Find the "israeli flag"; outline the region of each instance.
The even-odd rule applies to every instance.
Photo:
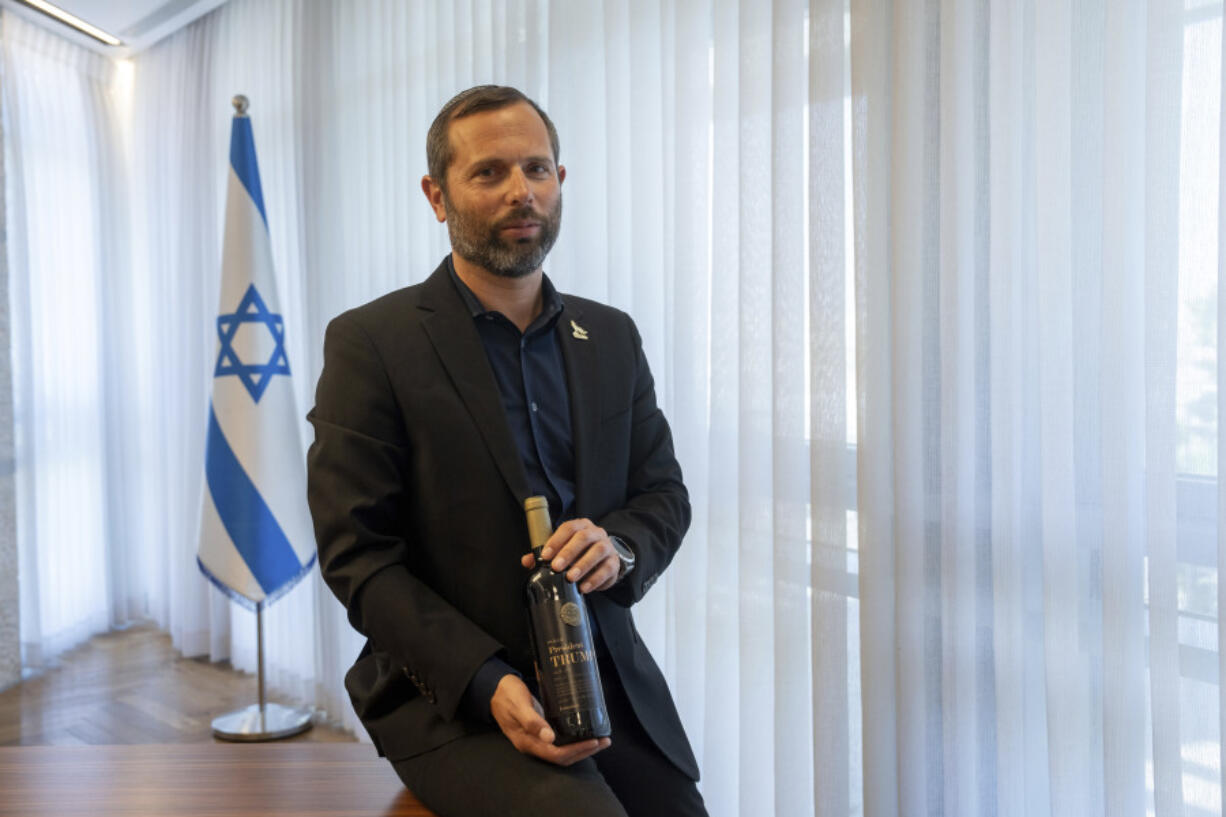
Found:
[[[304,458],[298,428],[298,412],[290,378],[292,373],[285,345],[286,332],[277,296],[268,231],[251,124],[245,113],[245,98],[235,98],[239,113],[233,118],[223,248],[220,305],[216,323],[217,351],[207,432],[206,475],[198,564],[205,575],[233,599],[250,608],[270,603],[310,570],[316,556],[307,502]]]

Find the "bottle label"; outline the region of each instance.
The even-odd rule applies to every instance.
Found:
[[[537,651],[537,667],[542,695],[542,701],[547,713],[562,713],[604,708],[596,657],[586,613],[580,603],[559,600],[545,601],[533,611],[533,638]]]
[[[558,711],[563,712],[589,708],[596,704],[598,691],[594,650],[584,648],[582,644],[557,638],[547,644],[544,673],[553,681],[548,688],[552,702]]]

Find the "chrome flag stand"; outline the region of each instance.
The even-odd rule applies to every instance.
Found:
[[[312,725],[310,712],[266,702],[265,693],[262,617],[263,603],[259,601],[256,605],[257,640],[258,703],[217,717],[212,722],[212,734],[219,739],[241,742],[253,742],[277,740],[299,734],[309,729]]]

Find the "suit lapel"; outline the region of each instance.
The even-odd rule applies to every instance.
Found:
[[[460,295],[456,290],[444,261],[423,285],[422,296],[418,308],[429,313],[423,317],[422,325],[457,392],[468,410],[508,487],[519,503],[528,496],[527,480],[519,454],[507,424],[500,394],[479,335]]]
[[[602,339],[590,335],[586,330],[581,309],[574,309],[567,303],[558,319],[556,329],[558,333],[567,375],[570,404],[576,492],[575,513],[579,516],[589,515],[591,486],[596,485],[598,475],[594,473],[596,437],[599,422],[600,390],[598,346]]]

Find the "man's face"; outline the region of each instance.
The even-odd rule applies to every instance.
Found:
[[[546,126],[528,103],[519,103],[501,109],[473,114],[451,122],[449,133],[454,157],[447,171],[447,190],[428,195],[435,210],[447,223],[453,251],[462,258],[494,274],[506,277],[522,277],[538,270],[557,238],[561,215],[561,184],[566,171],[555,164]]]

